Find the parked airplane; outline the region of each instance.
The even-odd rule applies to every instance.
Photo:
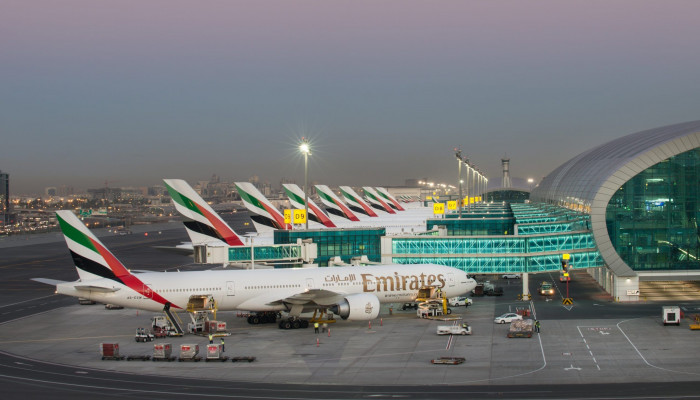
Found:
[[[376,192],[373,188],[366,186],[362,188],[365,194],[365,195],[369,202],[374,208],[379,210],[384,211],[390,214],[396,214],[395,210],[386,203],[382,199]]]
[[[346,206],[327,185],[315,185],[316,191],[321,201],[326,207],[326,211],[332,214],[356,222],[361,220]]]
[[[281,229],[288,230],[292,229],[291,224],[285,223],[283,214],[251,183],[247,182],[235,182],[237,190],[247,209],[252,213],[251,218],[256,228],[257,232],[269,231],[275,229]]]
[[[186,310],[192,299],[211,298],[219,311],[246,310],[259,313],[267,323],[276,321],[276,316],[269,320],[270,316],[282,311],[288,312],[289,318],[280,322],[280,328],[308,326],[308,321],[299,318],[302,312],[324,309],[350,320],[371,320],[378,316],[380,303],[406,302],[415,300],[421,287],[431,286],[440,288],[446,297],[465,295],[477,285],[464,271],[449,267],[427,264],[267,270],[217,270],[174,272],[130,272],[71,211],[63,210],[56,214],[79,276],[79,280],[71,282],[40,278],[33,279],[42,283],[55,285],[57,293],[131,308],[154,311]]]
[[[406,210],[402,207],[394,196],[390,194],[388,190],[382,187],[376,187],[376,193],[385,199],[387,203],[395,209],[399,211],[404,211]]]
[[[233,231],[230,227],[201,197],[188,183],[180,179],[163,179],[177,211],[188,219],[184,223],[187,233],[191,240],[189,247],[193,252],[193,245],[215,244],[233,246],[243,246],[244,242],[242,238]],[[186,248],[186,243],[182,243],[179,247]]]
[[[372,209],[353,189],[348,186],[340,186],[339,188],[341,192],[347,201],[350,209],[356,212],[373,217],[377,217],[377,215]]]
[[[330,228],[335,228],[336,226],[324,211],[319,208],[311,199],[308,199],[308,204],[309,220],[316,222]],[[305,196],[303,191],[295,184],[283,184],[283,187],[289,199],[292,206],[297,209],[305,209]]]

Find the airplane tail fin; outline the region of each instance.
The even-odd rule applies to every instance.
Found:
[[[382,210],[390,214],[395,214],[395,210],[382,200],[382,199],[374,190],[373,188],[369,187],[363,187],[364,192],[371,205],[378,209]]]
[[[237,190],[247,209],[253,214],[251,218],[256,226],[256,228],[265,229],[278,229],[291,230],[291,224],[285,223],[283,214],[251,183],[247,182],[235,182]]]
[[[353,189],[348,186],[340,186],[339,188],[341,192],[346,199],[350,208],[354,211],[372,217],[376,217],[378,216],[372,209]]]
[[[192,221],[186,221],[185,226],[194,246],[213,242],[221,242],[233,246],[242,246],[245,242],[230,227],[192,188],[188,183],[180,179],[164,179],[165,185],[173,201],[176,211]]]
[[[321,201],[327,208],[328,212],[348,219],[355,222],[359,221],[359,218],[333,193],[327,185],[314,185]]]
[[[303,191],[295,184],[283,184],[283,187],[292,205],[298,209],[305,209],[305,197]],[[309,218],[314,221],[330,228],[337,227],[330,219],[326,213],[322,210],[310,199],[308,199]]]
[[[97,238],[93,233],[89,231],[79,219],[69,210],[56,211],[56,216],[73,259],[81,280],[92,279],[99,277],[106,278],[121,282],[123,278],[130,276],[131,274],[124,266]]]
[[[395,197],[386,189],[382,187],[376,187],[376,193],[385,199],[390,206],[399,211],[405,211],[405,210],[399,203]]]

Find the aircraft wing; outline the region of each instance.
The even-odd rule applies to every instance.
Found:
[[[290,305],[299,305],[303,306],[308,305],[331,305],[342,299],[345,294],[321,289],[312,289],[299,292],[290,292],[286,294],[272,293],[259,296],[251,299],[240,305],[240,309],[255,309],[256,305],[264,304],[267,306]]]
[[[45,278],[31,278],[31,280],[44,284],[51,285],[55,286],[59,284],[66,283],[66,281],[57,280]]]
[[[121,289],[117,288],[97,285],[79,284],[72,285],[72,283],[64,281],[44,278],[32,278],[31,280],[41,283],[56,286],[63,284],[68,284],[72,286],[77,290],[87,291],[102,292],[106,293],[111,292],[115,292]]]

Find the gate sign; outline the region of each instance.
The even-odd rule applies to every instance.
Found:
[[[456,210],[457,208],[457,201],[449,201],[448,200],[447,205],[448,210]]]
[[[433,207],[434,214],[444,214],[445,210],[445,206],[444,203],[435,203],[434,202]]]
[[[289,209],[285,209],[284,212],[284,220],[285,224],[291,224],[292,222],[292,210]]]
[[[293,210],[293,223],[296,224],[305,224],[306,222],[306,213],[304,209],[297,209]]]
[[[629,289],[626,291],[628,296],[639,296],[640,294],[640,290],[638,289]]]

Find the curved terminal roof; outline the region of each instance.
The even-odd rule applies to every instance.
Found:
[[[700,121],[692,121],[638,132],[614,140],[584,152],[565,163],[546,176],[530,195],[531,201],[551,203],[588,212],[591,216],[591,223],[595,240],[600,252],[609,268],[619,276],[635,276],[634,272],[619,256],[615,251],[610,240],[605,221],[606,207],[613,194],[626,182],[642,171],[664,160],[681,153],[700,147]]]

